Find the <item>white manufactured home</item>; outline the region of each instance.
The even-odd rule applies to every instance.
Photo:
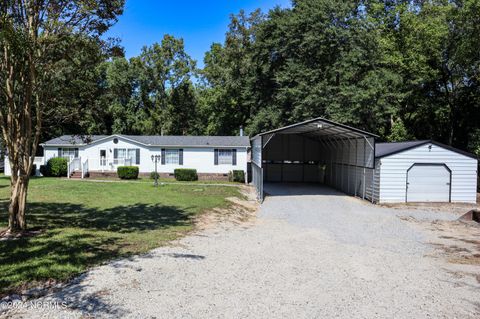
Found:
[[[458,202],[475,203],[477,194],[477,159],[475,155],[432,141],[416,141],[397,143],[376,143],[377,136],[368,132],[321,118],[313,119],[259,134],[252,138],[252,179],[257,191],[258,198],[262,201],[265,194],[264,187],[271,183],[277,183],[275,188],[278,189],[278,183],[318,183],[337,189],[346,194],[364,198],[376,203],[421,202]]]
[[[38,169],[40,164],[45,164],[51,157],[67,157],[69,161],[69,174],[74,174],[81,177],[102,175],[115,175],[118,166],[130,165],[139,167],[139,172],[144,175],[149,174],[155,170],[155,155],[157,159],[157,171],[164,177],[172,176],[175,168],[187,168],[196,169],[200,179],[225,179],[230,171],[237,170],[247,171],[247,152],[250,145],[248,137],[244,136],[143,136],[121,135],[107,135],[79,136],[65,135],[40,144],[44,151],[44,157],[34,159]],[[6,175],[10,169],[5,168]]]

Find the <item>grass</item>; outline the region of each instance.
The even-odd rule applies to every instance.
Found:
[[[145,252],[187,233],[194,227],[193,217],[215,207],[224,207],[228,205],[226,197],[239,195],[237,187],[201,186],[194,183],[189,185],[166,185],[156,188],[150,183],[110,183],[75,181],[52,178],[33,178],[30,183],[28,201],[27,221],[29,228],[43,230],[39,235],[16,240],[0,241],[0,295],[52,279],[58,281],[66,280],[84,271],[90,267],[111,259]],[[0,177],[0,229],[6,227],[9,192],[9,178]]]

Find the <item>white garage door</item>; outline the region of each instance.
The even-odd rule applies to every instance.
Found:
[[[443,165],[434,165],[414,164],[407,173],[407,202],[450,202],[450,171]]]

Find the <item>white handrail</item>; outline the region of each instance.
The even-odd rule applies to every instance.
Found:
[[[88,172],[88,157],[83,164],[82,162],[82,173],[81,178],[83,179],[86,175]]]

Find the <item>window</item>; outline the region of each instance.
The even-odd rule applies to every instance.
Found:
[[[127,152],[127,158],[131,159],[132,163],[130,164],[134,164],[137,163],[136,153],[137,149],[128,149]]]
[[[58,151],[58,157],[71,158],[77,158],[79,157],[79,153],[78,148],[59,148]]]
[[[117,165],[127,165],[140,164],[140,149],[138,148],[127,149],[125,148],[115,148],[114,151],[114,164]]]
[[[179,164],[179,150],[177,149],[166,149],[165,152],[165,164]]]
[[[218,164],[220,165],[224,164],[225,165],[231,165],[233,161],[232,160],[232,150],[228,149],[229,150],[220,149],[218,152]]]
[[[237,150],[235,149],[214,149],[214,165],[233,165],[233,166],[237,165]]]

